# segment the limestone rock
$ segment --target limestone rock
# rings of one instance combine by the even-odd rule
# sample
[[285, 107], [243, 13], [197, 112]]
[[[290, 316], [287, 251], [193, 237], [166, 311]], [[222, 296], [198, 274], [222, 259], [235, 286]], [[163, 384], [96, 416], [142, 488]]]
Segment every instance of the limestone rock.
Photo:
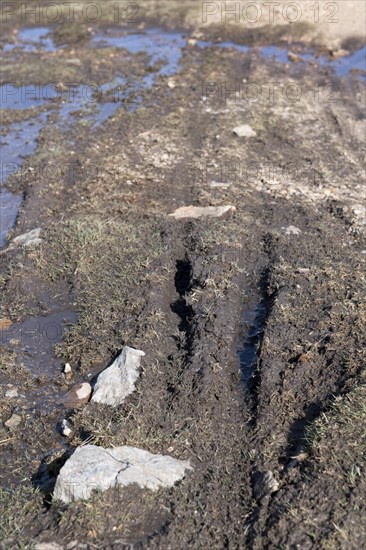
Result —
[[227, 214], [232, 213], [236, 211], [235, 207], [231, 205], [221, 206], [216, 207], [212, 206], [204, 207], [190, 206], [180, 207], [168, 216], [173, 217], [177, 220], [186, 219], [188, 218], [193, 219], [197, 219], [211, 217], [221, 218]]
[[39, 543], [35, 545], [35, 550], [63, 550], [63, 546], [61, 546], [58, 544], [54, 542], [48, 542], [50, 543], [45, 542], [43, 543]]
[[218, 182], [214, 181], [209, 184], [209, 187], [213, 189], [216, 188], [221, 188], [226, 189], [231, 187], [231, 183]]
[[105, 449], [94, 445], [86, 445], [78, 448], [61, 469], [55, 485], [54, 498], [67, 503], [77, 500], [89, 498], [94, 490], [102, 491], [120, 486], [125, 486], [135, 483], [141, 487], [156, 490], [162, 487], [170, 487], [183, 478], [186, 470], [193, 470], [189, 462], [158, 454], [153, 454], [147, 451], [133, 447], [125, 446]]
[[98, 377], [94, 390], [92, 401], [115, 406], [122, 404], [127, 396], [131, 394], [135, 389], [135, 385], [140, 373], [140, 358], [146, 354], [142, 351], [126, 346], [111, 366], [102, 372]]
[[286, 228], [285, 229], [285, 234], [288, 235], [294, 234], [295, 235], [299, 235], [301, 232], [302, 231], [298, 228], [294, 226], [291, 225]]
[[68, 363], [66, 363], [63, 370], [64, 374], [70, 374], [72, 373], [72, 369], [70, 364]]
[[29, 247], [30, 246], [34, 246], [39, 244], [43, 241], [40, 237], [41, 232], [41, 228], [37, 228], [12, 239], [13, 243], [17, 245]]
[[238, 137], [245, 137], [247, 138], [254, 137], [258, 134], [253, 130], [251, 126], [250, 126], [246, 124], [244, 125], [238, 126], [233, 129], [233, 133]]
[[18, 391], [17, 389], [12, 387], [13, 388], [9, 388], [5, 393], [5, 397], [8, 398], [14, 398], [18, 397]]

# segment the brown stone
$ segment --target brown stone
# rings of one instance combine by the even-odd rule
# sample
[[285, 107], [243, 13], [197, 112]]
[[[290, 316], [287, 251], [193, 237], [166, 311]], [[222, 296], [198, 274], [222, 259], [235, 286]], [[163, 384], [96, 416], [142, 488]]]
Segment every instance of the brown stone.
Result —
[[62, 404], [70, 408], [77, 408], [82, 406], [89, 401], [91, 395], [92, 389], [89, 383], [84, 383], [79, 384], [75, 386], [61, 398], [58, 401], [59, 404]]
[[0, 321], [0, 330], [6, 329], [7, 328], [12, 325], [12, 321], [9, 319], [5, 318], [1, 318]]

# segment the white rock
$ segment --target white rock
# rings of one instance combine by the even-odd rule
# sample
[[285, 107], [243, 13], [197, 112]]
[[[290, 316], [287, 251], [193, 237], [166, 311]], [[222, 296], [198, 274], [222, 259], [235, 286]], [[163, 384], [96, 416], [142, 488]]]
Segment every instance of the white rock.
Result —
[[66, 437], [70, 436], [72, 432], [71, 426], [67, 420], [65, 419], [63, 419], [61, 423], [60, 429], [60, 433]]
[[209, 184], [210, 189], [211, 188], [227, 188], [231, 187], [231, 183], [218, 182], [214, 181]]
[[102, 491], [120, 486], [125, 486], [135, 483], [141, 487], [156, 490], [162, 487], [170, 487], [183, 478], [186, 470], [192, 470], [189, 461], [178, 460], [171, 457], [158, 454], [153, 454], [147, 451], [132, 447], [126, 446], [105, 449], [94, 445], [86, 445], [78, 448], [61, 469], [55, 485], [54, 498], [67, 503], [77, 500], [89, 498], [94, 490]]
[[54, 542], [50, 542], [48, 543], [39, 543], [34, 546], [35, 550], [63, 550], [63, 546], [61, 546], [58, 544]]
[[285, 227], [285, 231], [286, 235], [290, 235], [292, 234], [297, 235], [301, 234], [301, 230], [298, 228], [294, 226], [291, 225], [286, 228]]
[[10, 388], [12, 389], [8, 389], [5, 393], [5, 397], [9, 398], [13, 398], [18, 397], [18, 392], [16, 388]]
[[234, 128], [233, 131], [234, 134], [239, 137], [248, 137], [246, 138], [254, 137], [258, 134], [253, 130], [251, 126], [245, 124]]
[[34, 246], [39, 244], [43, 241], [40, 237], [41, 232], [41, 228], [36, 228], [13, 239], [14, 244], [28, 247], [29, 246]]
[[68, 363], [66, 363], [64, 367], [63, 372], [66, 374], [70, 374], [72, 371], [71, 365]]
[[337, 59], [344, 56], [347, 56], [351, 53], [347, 50], [343, 49], [339, 49], [331, 52], [331, 56], [335, 59]]
[[98, 377], [94, 390], [92, 401], [115, 406], [123, 403], [126, 397], [132, 393], [135, 389], [135, 384], [139, 376], [140, 370], [140, 358], [146, 354], [142, 351], [126, 346], [111, 366], [102, 372]]
[[78, 58], [70, 58], [66, 60], [66, 63], [73, 65], [75, 65], [80, 66], [82, 63], [80, 59]]
[[215, 207], [211, 206], [205, 207], [190, 206], [180, 207], [168, 216], [173, 217], [177, 220], [190, 218], [195, 219], [203, 218], [212, 217], [220, 218], [229, 213], [233, 213], [237, 210], [233, 205], [223, 206]]

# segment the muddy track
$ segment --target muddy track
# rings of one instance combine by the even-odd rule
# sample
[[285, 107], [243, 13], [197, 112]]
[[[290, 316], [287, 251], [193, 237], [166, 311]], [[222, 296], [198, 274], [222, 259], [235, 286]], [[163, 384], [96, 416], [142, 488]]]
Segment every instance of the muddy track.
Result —
[[[254, 344], [257, 350], [256, 367], [246, 386], [241, 379], [237, 354], [240, 320], [244, 304], [240, 298], [246, 284], [239, 278], [236, 286], [217, 307], [212, 308], [212, 298], [207, 299], [208, 266], [212, 265], [212, 258], [203, 252], [198, 243], [199, 231], [196, 224], [190, 222], [179, 228], [179, 237], [172, 226], [163, 237], [174, 244], [168, 255], [171, 260], [170, 300], [164, 292], [165, 309], [175, 313], [173, 324], [177, 330], [175, 339], [176, 350], [169, 354], [169, 367], [175, 371], [169, 375], [167, 409], [189, 415], [192, 419], [202, 415], [209, 404], [210, 386], [216, 387], [213, 362], [217, 365], [227, 364], [225, 370], [219, 367], [220, 389], [214, 390], [216, 404], [210, 409], [211, 425], [205, 427], [205, 437], [221, 431], [216, 422], [222, 420], [225, 432], [238, 413], [236, 429], [237, 454], [229, 458], [238, 461], [226, 484], [238, 483], [238, 467], [241, 479], [236, 501], [229, 504], [245, 521], [249, 535], [246, 541], [248, 547], [263, 548], [263, 538], [277, 516], [277, 504], [282, 490], [300, 474], [300, 463], [294, 458], [307, 450], [306, 433], [313, 422], [328, 409], [334, 399], [350, 390], [357, 381], [360, 371], [334, 367], [338, 356], [332, 346], [332, 328], [326, 323], [320, 334], [316, 333], [303, 351], [294, 355], [291, 347], [300, 337], [301, 326], [290, 329], [280, 324], [287, 333], [288, 363], [291, 367], [291, 377], [285, 374], [285, 365], [268, 346], [270, 341], [279, 342], [279, 337], [274, 335], [278, 322], [279, 311], [292, 303], [295, 285], [283, 284], [280, 274], [283, 244], [275, 233], [267, 232], [260, 238], [263, 254], [252, 267], [254, 278], [251, 282], [251, 291], [263, 305], [259, 318], [254, 319], [258, 329]], [[256, 473], [273, 470], [280, 484], [280, 492], [272, 499], [266, 497], [253, 506], [253, 485]], [[166, 539], [178, 540], [176, 520], [172, 520], [157, 537], [156, 548]], [[222, 457], [221, 441], [216, 447], [213, 472], [222, 471], [228, 458], [228, 450]], [[318, 250], [324, 250], [324, 261], [328, 261], [328, 246], [322, 233], [315, 242], [317, 261], [322, 261]], [[196, 440], [191, 450], [194, 457], [200, 462], [205, 460], [205, 453]], [[300, 256], [300, 265], [311, 265], [314, 253], [309, 249]], [[244, 532], [239, 528], [229, 541], [237, 540], [239, 545], [244, 544]], [[327, 317], [329, 295], [318, 313]], [[203, 482], [196, 477], [195, 482], [200, 488], [200, 498], [209, 478]], [[297, 207], [286, 212], [290, 220], [299, 215]], [[230, 403], [235, 404], [234, 410], [228, 411], [228, 393], [222, 389], [229, 386]], [[298, 279], [304, 275], [294, 267], [293, 277]], [[336, 221], [330, 233], [342, 230]], [[207, 303], [211, 306], [210, 315], [204, 314]], [[248, 449], [255, 449], [255, 454], [248, 453]], [[250, 339], [250, 334], [240, 336]], [[309, 375], [303, 370], [308, 367]]]
[[[310, 331], [312, 341], [301, 352], [294, 355], [288, 354], [287, 364], [292, 366], [289, 374], [276, 350], [277, 333], [279, 329], [287, 333], [287, 346], [290, 353], [291, 342], [299, 341], [299, 327], [294, 331], [293, 327], [281, 325], [278, 321], [280, 314], [279, 310], [286, 307], [288, 301], [294, 307], [288, 282], [282, 287], [280, 273], [278, 247], [271, 244], [271, 268], [266, 274], [266, 296], [272, 300], [266, 320], [257, 365], [257, 371], [253, 378], [256, 398], [256, 411], [253, 429], [253, 448], [259, 450], [252, 464], [253, 471], [261, 471], [273, 468], [280, 483], [280, 489], [272, 499], [263, 499], [251, 519], [253, 528], [247, 541], [248, 547], [261, 548], [270, 542], [266, 537], [278, 531], [276, 526], [281, 514], [278, 502], [286, 502], [286, 496], [282, 496], [302, 473], [301, 455], [309, 450], [307, 436], [313, 423], [330, 410], [332, 403], [351, 390], [359, 379], [363, 368], [359, 365], [351, 368], [345, 366], [346, 359], [340, 355], [335, 343], [334, 326], [327, 314], [332, 308], [329, 295], [323, 298], [323, 304], [318, 304], [318, 315], [325, 317], [321, 332]], [[326, 243], [315, 242], [317, 262], [322, 263], [321, 252], [322, 248], [326, 257], [330, 253]], [[349, 332], [349, 351], [357, 349], [358, 336]], [[307, 263], [306, 252], [304, 250], [300, 261]]]
[[[222, 334], [221, 319], [213, 309], [205, 309], [210, 300], [205, 299], [205, 290], [208, 274], [209, 258], [203, 255], [198, 244], [199, 230], [196, 224], [188, 223], [177, 229], [171, 225], [165, 237], [170, 244], [168, 256], [172, 265], [170, 283], [164, 285], [162, 302], [154, 292], [154, 300], [158, 300], [163, 311], [173, 319], [168, 328], [175, 347], [169, 354], [166, 366], [166, 384], [168, 397], [164, 405], [165, 412], [173, 424], [183, 417], [190, 436], [189, 450], [192, 458], [197, 464], [197, 476], [191, 487], [189, 500], [193, 506], [199, 493], [200, 504], [196, 516], [209, 506], [213, 491], [219, 497], [221, 483], [219, 477], [224, 476], [225, 484], [236, 485], [237, 466], [243, 463], [244, 452], [240, 444], [244, 424], [241, 418], [240, 405], [241, 397], [236, 385], [240, 380], [237, 373], [237, 360], [235, 356], [236, 337], [235, 326], [230, 326], [226, 336]], [[150, 543], [159, 547], [166, 536], [178, 542], [184, 535], [186, 544], [197, 543], [194, 533], [183, 535], [175, 519], [165, 526], [164, 533], [158, 533]], [[229, 428], [238, 443], [234, 458], [233, 449], [223, 454], [220, 441], [226, 436], [216, 436]], [[246, 477], [242, 484], [244, 495], [237, 494], [238, 504], [227, 503], [228, 514], [232, 506], [236, 513], [242, 514], [246, 511], [240, 500], [248, 500]], [[232, 353], [218, 342], [217, 337], [229, 340]], [[181, 518], [181, 514], [185, 513], [181, 503], [174, 511], [175, 518]], [[209, 458], [210, 466], [208, 471], [202, 470], [202, 465]], [[231, 365], [228, 371], [222, 369], [221, 364]], [[230, 299], [237, 303], [236, 292]], [[230, 463], [231, 467], [225, 476], [224, 472]], [[208, 526], [202, 526], [203, 537]], [[220, 377], [220, 390], [215, 382]], [[211, 510], [216, 516], [220, 511]], [[171, 291], [166, 295], [167, 287]]]

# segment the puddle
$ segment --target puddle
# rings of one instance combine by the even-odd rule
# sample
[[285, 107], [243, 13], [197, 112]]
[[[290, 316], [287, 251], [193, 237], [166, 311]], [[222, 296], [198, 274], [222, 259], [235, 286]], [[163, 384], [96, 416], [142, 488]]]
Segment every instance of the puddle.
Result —
[[48, 414], [58, 407], [57, 401], [62, 391], [60, 387], [63, 362], [55, 356], [54, 346], [62, 341], [68, 323], [77, 323], [77, 315], [75, 311], [69, 310], [55, 311], [47, 316], [33, 316], [20, 323], [14, 324], [7, 328], [0, 330], [0, 345], [16, 354], [17, 365], [24, 366], [32, 376], [31, 380], [23, 390], [19, 390], [19, 397], [18, 402], [21, 408], [29, 411], [38, 412], [42, 415]]
[[[108, 87], [116, 89], [113, 94], [113, 101], [102, 102], [96, 105], [96, 112], [94, 116], [94, 127], [98, 126], [112, 116], [119, 108], [124, 107], [133, 113], [142, 102], [142, 98], [139, 91], [153, 87], [157, 75], [162, 76], [172, 76], [178, 72], [182, 55], [182, 49], [186, 44], [186, 40], [179, 32], [166, 32], [159, 29], [152, 29], [145, 31], [119, 35], [117, 30], [112, 30], [96, 34], [90, 43], [98, 48], [112, 47], [125, 49], [133, 55], [143, 53], [148, 55], [152, 65], [158, 63], [162, 65], [155, 73], [151, 72], [138, 81], [129, 81], [119, 75], [112, 83], [106, 83], [101, 86], [102, 93], [110, 91]], [[92, 119], [94, 115], [89, 115], [88, 120]]]
[[251, 309], [245, 309], [242, 318], [242, 323], [240, 340], [241, 344], [237, 351], [240, 361], [240, 367], [244, 383], [247, 386], [256, 368], [258, 348], [262, 335], [267, 312], [266, 306], [263, 302], [259, 302]]
[[117, 101], [115, 102], [109, 102], [103, 103], [98, 106], [98, 111], [94, 116], [92, 115], [87, 118], [95, 120], [93, 126], [94, 128], [100, 125], [107, 120], [112, 117], [115, 112], [122, 106]]
[[[83, 116], [87, 121], [94, 111], [97, 118], [102, 122], [116, 110], [126, 98], [122, 87], [127, 85], [127, 81], [118, 77], [113, 83], [108, 83], [101, 86], [70, 83], [64, 91], [60, 91], [52, 84], [45, 86], [26, 85], [18, 87], [11, 84], [0, 85], [0, 94], [3, 109], [12, 109], [17, 110], [43, 106], [48, 102], [53, 101], [53, 105], [59, 108], [59, 119], [68, 127], [75, 123], [74, 115], [82, 111]], [[14, 141], [23, 141], [24, 156], [30, 154], [26, 149], [26, 143], [32, 131], [36, 139], [45, 120], [44, 116], [40, 115], [41, 121], [38, 131], [34, 122], [29, 123], [25, 121], [20, 124], [11, 126], [7, 138], [11, 144], [11, 149], [18, 157], [17, 146], [14, 151]], [[112, 84], [117, 88], [113, 98], [113, 102], [99, 103], [98, 96], [108, 92]], [[109, 112], [103, 116], [104, 108], [108, 104]], [[24, 133], [24, 140], [20, 137]]]
[[18, 212], [22, 202], [22, 195], [15, 195], [5, 190], [0, 190], [0, 249], [5, 245], [7, 241], [7, 237], [9, 230], [13, 228], [15, 224], [17, 218]]
[[[0, 183], [2, 187], [10, 175], [16, 173], [20, 168], [25, 156], [31, 155], [36, 149], [38, 135], [47, 118], [47, 114], [43, 113], [36, 119], [32, 119], [19, 123], [14, 123], [7, 128], [7, 135], [0, 135], [1, 157], [1, 170]], [[18, 212], [22, 202], [22, 195], [17, 195], [0, 187], [0, 248], [6, 245], [8, 231], [13, 228], [15, 224]]]
[[[163, 64], [156, 73], [149, 73], [138, 82], [134, 81], [129, 81], [121, 76], [116, 77], [113, 82], [107, 82], [98, 87], [74, 84], [69, 86], [66, 92], [60, 93], [53, 84], [42, 86], [30, 85], [17, 87], [10, 83], [6, 83], [0, 86], [1, 101], [3, 109], [25, 109], [42, 106], [48, 102], [60, 99], [59, 119], [65, 129], [70, 129], [75, 122], [75, 116], [81, 117], [95, 127], [100, 125], [113, 115], [119, 108], [123, 107], [133, 112], [142, 102], [139, 90], [151, 88], [154, 84], [156, 75], [168, 76], [174, 74], [178, 71], [182, 54], [182, 48], [186, 45], [186, 41], [180, 33], [164, 32], [156, 29], [140, 32], [118, 35], [117, 31], [110, 31], [97, 34], [91, 41], [92, 46], [99, 48], [106, 47], [112, 47], [123, 48], [132, 54], [147, 53], [152, 64], [159, 63]], [[17, 34], [17, 44], [6, 44], [3, 51], [9, 51], [21, 47], [25, 52], [34, 51], [41, 47], [47, 51], [53, 51], [57, 49], [52, 40], [47, 36], [51, 29], [45, 27], [24, 28]], [[98, 101], [99, 94], [106, 94], [108, 98]], [[24, 132], [28, 134], [27, 123], [24, 123]], [[10, 142], [14, 141], [10, 135]], [[4, 158], [8, 155], [4, 151]], [[30, 153], [24, 152], [24, 156]]]
[[289, 61], [288, 55], [288, 51], [287, 49], [283, 49], [275, 46], [269, 46], [265, 47], [263, 47], [260, 51], [262, 56], [265, 58], [269, 59], [273, 59], [277, 62], [284, 63], [288, 63]]
[[92, 45], [99, 47], [109, 47], [124, 48], [131, 54], [145, 53], [150, 57], [152, 64], [159, 62], [164, 63], [158, 72], [159, 75], [166, 76], [174, 75], [179, 70], [182, 53], [182, 49], [186, 44], [186, 40], [181, 33], [175, 32], [168, 32], [157, 29], [149, 29], [148, 31], [127, 34], [123, 36], [118, 36], [115, 32], [111, 31], [108, 33], [99, 33], [92, 38]]
[[15, 173], [20, 167], [25, 157], [29, 156], [35, 151], [37, 143], [37, 139], [40, 132], [47, 119], [47, 113], [41, 113], [38, 117], [18, 123], [14, 123], [6, 127], [7, 133], [0, 136], [1, 154], [1, 184], [5, 183], [10, 174]]
[[[305, 53], [299, 53], [300, 62], [306, 63], [313, 62], [324, 67], [334, 70], [338, 77], [347, 77], [351, 72], [359, 73], [358, 76], [366, 80], [366, 45], [350, 55], [342, 57], [336, 60], [332, 60], [327, 57], [316, 57], [315, 52]], [[215, 47], [219, 47], [223, 49], [227, 49], [232, 48], [242, 53], [247, 53], [253, 51], [259, 51], [262, 57], [280, 63], [290, 63], [288, 55], [289, 49], [276, 46], [266, 46], [256, 50], [244, 45], [240, 45], [232, 42], [220, 42], [198, 41], [196, 45], [202, 48]]]
[[113, 81], [105, 83], [98, 87], [94, 87], [82, 85], [74, 86], [72, 90], [70, 89], [66, 96], [61, 103], [59, 114], [60, 119], [64, 128], [69, 128], [75, 121], [75, 116], [82, 117], [84, 121], [91, 123], [95, 127], [99, 126], [114, 114], [118, 109], [123, 108], [132, 112], [142, 103], [142, 98], [139, 94], [139, 91], [152, 85], [152, 77], [150, 73], [145, 78], [141, 79], [140, 83], [128, 80], [122, 77], [116, 77]]
[[62, 341], [66, 323], [74, 323], [78, 320], [76, 312], [69, 310], [60, 311], [54, 312], [46, 316], [37, 316], [31, 317], [20, 323], [16, 323], [5, 329], [0, 330], [0, 344], [13, 351], [17, 354], [18, 361], [22, 363], [30, 372], [36, 376], [44, 376], [51, 378], [60, 373], [62, 364], [60, 360], [55, 357], [54, 352], [54, 345]]
[[85, 121], [90, 122], [94, 121], [96, 125], [102, 123], [114, 113], [121, 105], [117, 101], [101, 103], [98, 100], [97, 94], [103, 93], [103, 87], [95, 88], [83, 85], [75, 85], [65, 94], [61, 102], [59, 113], [59, 119], [64, 130], [69, 129], [75, 124], [76, 120], [81, 118]]
[[[171, 76], [178, 72], [182, 55], [182, 50], [186, 45], [186, 40], [180, 32], [169, 32], [156, 28], [143, 31], [127, 33], [121, 36], [118, 30], [112, 29], [97, 33], [91, 40], [91, 45], [98, 48], [109, 47], [123, 48], [133, 54], [146, 53], [150, 57], [152, 64], [163, 61], [163, 65], [157, 73], [163, 76]], [[16, 49], [20, 49], [25, 52], [35, 52], [40, 49], [50, 52], [58, 50], [51, 37], [51, 29], [47, 27], [28, 27], [20, 30], [14, 44], [5, 44], [3, 51], [7, 52]], [[314, 61], [319, 64], [334, 69], [338, 76], [345, 76], [352, 71], [360, 71], [361, 73], [366, 71], [366, 45], [355, 52], [337, 60], [331, 60], [326, 57], [316, 58], [313, 53], [299, 54], [304, 62]], [[260, 49], [261, 54], [264, 58], [273, 59], [277, 62], [284, 63], [289, 62], [287, 49], [274, 46], [267, 46]], [[229, 48], [234, 48], [242, 53], [247, 53], [252, 49], [248, 46], [227, 41], [221, 42], [198, 41], [197, 45], [202, 48], [212, 47]]]
[[216, 42], [199, 40], [198, 42], [197, 40], [197, 46], [203, 49], [214, 47], [218, 47], [224, 49], [234, 49], [241, 52], [242, 53], [249, 53], [247, 52], [251, 50], [249, 46], [237, 44], [229, 41], [221, 42]]
[[364, 73], [364, 74], [359, 75], [366, 80], [366, 45], [364, 47], [347, 56], [341, 58], [335, 61], [330, 62], [335, 68], [336, 72], [338, 76], [346, 76], [349, 72], [354, 71], [360, 71]]
[[56, 47], [52, 39], [48, 36], [50, 32], [50, 28], [46, 27], [30, 27], [28, 28], [24, 28], [20, 30], [16, 38], [16, 43], [5, 44], [3, 51], [6, 52], [16, 49], [20, 49], [25, 52], [35, 52], [40, 49], [51, 52], [56, 50]]
[[91, 110], [96, 101], [93, 97], [93, 90], [84, 85], [73, 85], [63, 97], [60, 107], [59, 113], [59, 117], [64, 126], [67, 127], [74, 124], [75, 122], [74, 116], [81, 110]]
[[[300, 53], [299, 56], [301, 62], [313, 62], [317, 64], [334, 70], [338, 76], [343, 77], [354, 71], [360, 72], [365, 74], [360, 74], [361, 78], [366, 78], [366, 46], [365, 46], [351, 54], [340, 58], [336, 60], [332, 60], [325, 56], [317, 57], [312, 53]], [[277, 47], [271, 46], [262, 48], [261, 51], [262, 56], [266, 58], [273, 58], [276, 62], [289, 63], [288, 52], [289, 50]]]
[[16, 86], [10, 83], [7, 83], [0, 86], [0, 96], [2, 109], [26, 109], [34, 107], [39, 107], [43, 105], [47, 102], [57, 98], [60, 94], [53, 85], [36, 85]]

